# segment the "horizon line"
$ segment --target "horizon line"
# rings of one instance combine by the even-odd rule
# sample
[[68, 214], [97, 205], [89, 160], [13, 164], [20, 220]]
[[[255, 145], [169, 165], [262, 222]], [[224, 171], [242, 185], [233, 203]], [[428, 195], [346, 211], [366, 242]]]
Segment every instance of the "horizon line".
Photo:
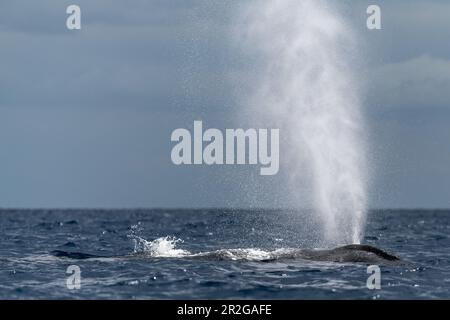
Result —
[[[90, 211], [123, 211], [128, 210], [132, 211], [143, 210], [167, 210], [171, 211], [182, 210], [189, 210], [200, 211], [215, 210], [238, 211], [260, 210], [265, 211], [313, 211], [316, 209], [310, 208], [287, 208], [277, 207], [279, 208], [269, 207], [162, 207], [138, 207], [98, 207], [95, 206], [91, 207], [0, 207], [0, 211], [12, 211], [16, 210], [29, 211], [35, 210], [46, 211], [79, 211], [83, 210]], [[450, 207], [381, 207], [377, 208], [370, 208], [366, 211], [388, 211], [392, 210], [401, 211], [449, 211]]]

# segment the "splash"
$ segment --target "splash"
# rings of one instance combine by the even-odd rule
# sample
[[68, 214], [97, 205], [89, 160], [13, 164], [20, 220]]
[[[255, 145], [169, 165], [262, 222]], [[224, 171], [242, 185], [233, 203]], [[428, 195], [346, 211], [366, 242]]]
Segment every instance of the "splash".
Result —
[[172, 257], [180, 257], [189, 256], [190, 252], [185, 250], [176, 248], [177, 243], [183, 242], [182, 240], [172, 237], [164, 237], [158, 238], [152, 241], [148, 241], [138, 236], [134, 236], [132, 239], [134, 243], [134, 253], [147, 255], [151, 257], [163, 257], [167, 258]]
[[142, 231], [142, 227], [140, 221], [138, 223], [130, 227], [130, 233], [126, 236], [133, 241], [134, 247], [133, 253], [138, 254], [142, 254], [147, 255], [151, 257], [181, 257], [186, 256], [190, 254], [188, 251], [176, 248], [176, 245], [183, 242], [183, 240], [173, 237], [167, 236], [158, 238], [152, 241], [148, 241], [139, 235]]
[[168, 236], [155, 239], [156, 240], [149, 241], [141, 237], [134, 234], [128, 236], [134, 241], [134, 254], [144, 255], [153, 258], [210, 258], [214, 260], [225, 260], [238, 261], [242, 260], [249, 261], [260, 261], [273, 258], [270, 252], [255, 248], [237, 249], [224, 249], [208, 252], [192, 253], [186, 250], [177, 248], [177, 244], [183, 243], [183, 240], [173, 237]]
[[287, 149], [281, 151], [289, 171], [291, 196], [295, 199], [302, 185], [309, 185], [309, 198], [315, 213], [319, 214], [324, 241], [329, 245], [360, 243], [364, 228], [366, 207], [366, 173], [365, 142], [363, 138], [364, 125], [361, 113], [360, 83], [356, 81], [354, 71], [358, 58], [355, 34], [337, 8], [330, 7], [328, 1], [314, 0], [282, 0], [260, 1], [250, 1], [239, 22], [238, 37], [255, 59], [260, 58], [262, 72], [252, 83], [253, 88], [258, 88], [248, 103], [253, 113], [274, 122], [280, 129], [280, 134]]

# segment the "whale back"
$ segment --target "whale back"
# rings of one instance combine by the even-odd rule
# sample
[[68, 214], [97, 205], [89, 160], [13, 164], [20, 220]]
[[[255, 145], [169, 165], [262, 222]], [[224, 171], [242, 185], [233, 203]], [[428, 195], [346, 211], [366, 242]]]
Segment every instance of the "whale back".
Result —
[[302, 250], [298, 253], [298, 257], [304, 259], [312, 261], [337, 262], [338, 263], [359, 263], [366, 264], [389, 265], [401, 265], [406, 263], [398, 257], [373, 246], [367, 245], [347, 245], [332, 249], [306, 250]]
[[378, 248], [368, 245], [347, 245], [336, 249], [338, 250], [342, 250], [353, 251], [351, 250], [357, 251], [361, 251], [365, 252], [372, 253], [383, 259], [390, 261], [400, 261], [400, 258], [391, 254], [388, 253]]

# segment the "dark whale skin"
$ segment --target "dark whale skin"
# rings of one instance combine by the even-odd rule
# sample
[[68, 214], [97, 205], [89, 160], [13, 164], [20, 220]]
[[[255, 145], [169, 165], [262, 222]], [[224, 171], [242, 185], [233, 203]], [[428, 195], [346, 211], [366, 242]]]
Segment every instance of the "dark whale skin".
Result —
[[49, 253], [53, 256], [61, 258], [65, 258], [77, 260], [82, 260], [98, 258], [103, 258], [103, 256], [100, 256], [86, 253], [78, 252], [73, 252], [58, 250], [54, 250]]
[[381, 265], [400, 266], [408, 263], [395, 256], [380, 249], [369, 245], [359, 245], [356, 244], [352, 245], [347, 245], [331, 249], [299, 250], [297, 257], [305, 260], [326, 262], [347, 263], [372, 264]]

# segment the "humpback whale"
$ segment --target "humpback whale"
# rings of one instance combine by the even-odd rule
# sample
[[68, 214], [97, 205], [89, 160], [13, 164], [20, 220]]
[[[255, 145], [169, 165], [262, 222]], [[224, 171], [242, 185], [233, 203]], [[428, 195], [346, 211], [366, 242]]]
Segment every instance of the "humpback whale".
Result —
[[190, 259], [213, 260], [254, 261], [267, 262], [271, 262], [279, 260], [294, 260], [296, 259], [317, 262], [352, 263], [359, 264], [373, 264], [389, 266], [400, 266], [408, 263], [396, 256], [380, 249], [369, 245], [355, 245], [347, 245], [331, 249], [279, 249], [271, 251], [265, 251], [253, 249], [223, 249], [214, 251], [195, 253], [186, 252], [177, 257], [171, 257], [159, 255], [157, 256], [141, 252], [126, 256], [104, 256], [78, 252], [71, 252], [59, 250], [55, 250], [49, 253], [55, 257], [79, 260], [107, 258], [145, 257], [152, 258], [181, 258]]

